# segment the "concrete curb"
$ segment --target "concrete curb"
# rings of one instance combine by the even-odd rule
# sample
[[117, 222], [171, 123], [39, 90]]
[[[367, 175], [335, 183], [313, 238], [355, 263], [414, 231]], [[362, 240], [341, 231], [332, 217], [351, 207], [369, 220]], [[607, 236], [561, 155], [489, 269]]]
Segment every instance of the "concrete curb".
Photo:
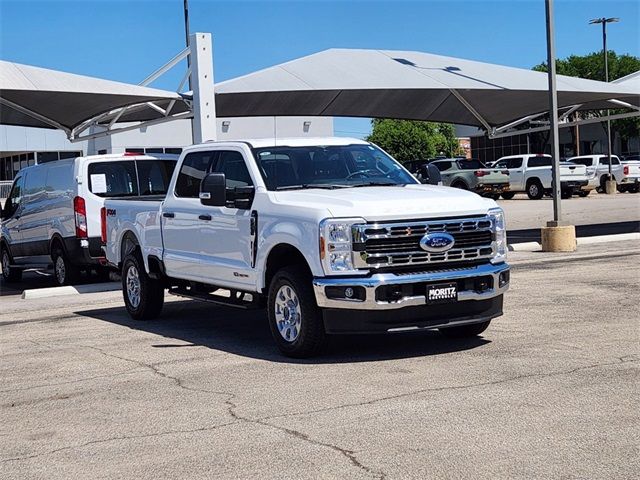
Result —
[[[640, 240], [640, 232], [630, 233], [587, 237], [577, 237], [577, 245], [584, 245], [615, 242], [617, 241]], [[524, 243], [508, 244], [508, 251], [525, 252], [532, 252], [541, 251], [541, 244], [537, 242], [522, 242]]]
[[24, 290], [22, 294], [21, 298], [27, 300], [41, 298], [46, 298], [59, 296], [106, 292], [121, 290], [121, 283], [110, 282], [108, 283], [101, 283], [84, 285], [56, 287]]

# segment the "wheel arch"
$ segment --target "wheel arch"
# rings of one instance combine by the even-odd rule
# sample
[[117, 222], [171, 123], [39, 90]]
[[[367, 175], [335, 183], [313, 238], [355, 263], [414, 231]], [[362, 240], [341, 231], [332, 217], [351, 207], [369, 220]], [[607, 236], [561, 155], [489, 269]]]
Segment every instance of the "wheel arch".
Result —
[[264, 270], [262, 288], [263, 292], [268, 289], [271, 282], [274, 276], [279, 269], [289, 266], [296, 265], [300, 265], [307, 269], [310, 275], [312, 271], [308, 261], [300, 250], [296, 247], [287, 243], [278, 243], [271, 248], [267, 255]]

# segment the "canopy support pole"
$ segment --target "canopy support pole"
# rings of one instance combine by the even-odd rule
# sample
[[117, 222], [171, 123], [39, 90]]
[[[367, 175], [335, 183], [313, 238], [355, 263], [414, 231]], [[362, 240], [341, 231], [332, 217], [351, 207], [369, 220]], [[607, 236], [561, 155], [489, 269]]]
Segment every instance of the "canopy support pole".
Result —
[[68, 136], [71, 132], [70, 129], [51, 119], [26, 108], [20, 105], [16, 104], [5, 98], [0, 97], [0, 103], [6, 106], [14, 109], [37, 120], [41, 121], [56, 128], [64, 131]]
[[458, 91], [454, 89], [450, 89], [450, 91], [458, 100], [484, 127], [488, 134], [492, 134], [494, 130], [489, 124], [476, 110]]
[[215, 105], [213, 67], [213, 54], [212, 37], [210, 33], [195, 33], [190, 36], [191, 82], [193, 94], [193, 140], [195, 144], [216, 140], [217, 128]]

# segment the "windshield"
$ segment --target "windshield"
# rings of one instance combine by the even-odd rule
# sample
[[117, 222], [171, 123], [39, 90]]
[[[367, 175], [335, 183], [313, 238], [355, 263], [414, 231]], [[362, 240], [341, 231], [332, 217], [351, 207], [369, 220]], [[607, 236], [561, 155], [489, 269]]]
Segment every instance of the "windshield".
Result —
[[326, 146], [309, 146], [297, 147], [283, 146], [255, 149], [255, 156], [268, 189], [275, 190], [313, 188], [337, 188], [382, 185], [401, 185], [419, 183], [394, 160], [377, 147], [368, 144], [358, 145]]
[[459, 169], [465, 170], [468, 169], [478, 169], [487, 168], [478, 160], [474, 159], [471, 159], [467, 160], [458, 160], [457, 162]]

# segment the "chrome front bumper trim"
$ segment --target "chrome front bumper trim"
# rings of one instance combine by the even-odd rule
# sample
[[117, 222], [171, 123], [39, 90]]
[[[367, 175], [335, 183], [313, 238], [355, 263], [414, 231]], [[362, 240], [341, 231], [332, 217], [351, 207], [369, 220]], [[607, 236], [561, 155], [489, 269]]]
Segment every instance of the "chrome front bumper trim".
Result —
[[[474, 267], [455, 269], [446, 269], [434, 271], [405, 274], [397, 274], [389, 273], [375, 274], [369, 277], [314, 278], [313, 286], [318, 307], [325, 308], [350, 309], [357, 310], [391, 310], [413, 306], [426, 306], [426, 295], [404, 297], [394, 302], [377, 301], [375, 297], [375, 290], [382, 285], [396, 285], [427, 282], [443, 282], [492, 275], [494, 287], [480, 293], [475, 291], [458, 291], [458, 301], [485, 300], [501, 295], [508, 290], [509, 282], [499, 288], [499, 274], [510, 269], [509, 264], [503, 263], [498, 265], [486, 264]], [[363, 287], [365, 291], [365, 300], [328, 298], [325, 292], [325, 287]]]

